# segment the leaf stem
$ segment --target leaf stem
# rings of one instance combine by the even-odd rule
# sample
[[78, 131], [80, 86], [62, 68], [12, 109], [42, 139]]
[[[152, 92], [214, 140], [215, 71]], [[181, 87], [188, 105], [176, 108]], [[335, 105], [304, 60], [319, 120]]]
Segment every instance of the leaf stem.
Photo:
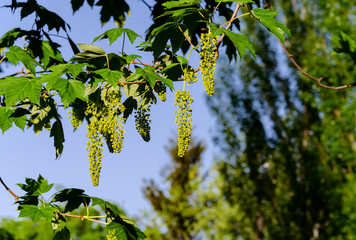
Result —
[[107, 68], [110, 69], [108, 55], [106, 53], [105, 55], [107, 62]]
[[252, 14], [249, 12], [247, 13], [245, 13], [236, 17], [232, 19], [227, 22], [226, 22], [222, 25], [219, 27], [221, 28], [225, 25], [229, 23], [231, 23], [235, 20], [239, 18], [244, 16]]
[[[224, 29], [228, 29], [227, 30], [231, 28], [232, 24], [232, 20], [236, 17], [237, 13], [242, 5], [239, 3], [238, 2], [233, 13], [231, 17], [230, 21], [227, 22], [228, 24], [226, 28]], [[217, 49], [219, 49], [219, 47], [221, 44], [223, 40], [226, 35], [227, 34], [222, 34], [222, 35], [216, 45]]]
[[181, 27], [178, 25], [178, 27], [182, 33], [185, 37], [187, 41], [188, 41], [193, 48], [195, 47], [189, 39], [187, 35], [186, 37], [186, 35], [183, 31]]

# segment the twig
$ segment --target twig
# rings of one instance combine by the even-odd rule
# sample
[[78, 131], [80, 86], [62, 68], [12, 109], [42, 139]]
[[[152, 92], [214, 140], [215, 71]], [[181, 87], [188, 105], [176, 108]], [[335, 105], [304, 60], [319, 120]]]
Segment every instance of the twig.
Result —
[[186, 39], [190, 44], [193, 48], [195, 47], [189, 39], [188, 37], [183, 31], [179, 25], [178, 27]]
[[[92, 221], [104, 224], [105, 225], [109, 225], [107, 224], [109, 223], [105, 222], [91, 218], [90, 218], [86, 216], [75, 215], [63, 213], [57, 213], [63, 216], [71, 217], [76, 218], [86, 219], [90, 221]], [[99, 216], [102, 217], [106, 217], [104, 216]]]
[[5, 55], [2, 59], [1, 57], [0, 64], [6, 57]]
[[152, 6], [151, 6], [144, 0], [140, 0], [151, 10], [152, 10]]
[[5, 188], [16, 200], [17, 201], [19, 201], [19, 197], [8, 188], [0, 176], [0, 181]]
[[[230, 20], [229, 21], [228, 25], [226, 27], [227, 30], [231, 28], [233, 20], [234, 20], [237, 14], [237, 13], [242, 5], [239, 3], [238, 2], [233, 13]], [[221, 44], [223, 40], [226, 35], [227, 34], [222, 34], [222, 35], [216, 45], [217, 49], [218, 49]]]
[[287, 50], [284, 45], [281, 41], [282, 40], [278, 39], [280, 44], [282, 47], [285, 53], [289, 59], [292, 63], [297, 69], [299, 71], [305, 76], [317, 82], [317, 84], [321, 87], [329, 89], [338, 90], [339, 90], [351, 87], [356, 86], [356, 85], [355, 81], [354, 83], [335, 87], [322, 84], [321, 81], [324, 79], [322, 78], [316, 78], [305, 72], [296, 62], [293, 57]]

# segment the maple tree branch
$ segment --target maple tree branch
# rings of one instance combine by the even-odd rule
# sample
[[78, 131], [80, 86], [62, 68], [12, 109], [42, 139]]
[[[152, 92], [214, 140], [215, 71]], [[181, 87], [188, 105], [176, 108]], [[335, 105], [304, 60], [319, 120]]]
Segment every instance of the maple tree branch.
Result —
[[[230, 29], [232, 25], [233, 20], [234, 20], [239, 10], [242, 5], [239, 3], [238, 2], [233, 13], [230, 20], [228, 21], [228, 25], [226, 26], [226, 30]], [[226, 35], [227, 34], [222, 34], [222, 35], [216, 45], [216, 46], [218, 50], [223, 40]]]
[[10, 190], [12, 189], [9, 189], [0, 176], [0, 181], [5, 188], [16, 200], [17, 201], [19, 201], [19, 197], [14, 193]]
[[356, 86], [356, 82], [353, 83], [335, 87], [322, 84], [321, 81], [324, 79], [322, 78], [317, 78], [311, 75], [304, 71], [294, 59], [292, 54], [290, 54], [283, 44], [280, 39], [278, 39], [281, 46], [282, 46], [283, 50], [289, 59], [292, 63], [297, 69], [300, 72], [305, 76], [317, 82], [317, 84], [321, 87], [329, 89], [338, 90], [339, 90], [351, 87]]

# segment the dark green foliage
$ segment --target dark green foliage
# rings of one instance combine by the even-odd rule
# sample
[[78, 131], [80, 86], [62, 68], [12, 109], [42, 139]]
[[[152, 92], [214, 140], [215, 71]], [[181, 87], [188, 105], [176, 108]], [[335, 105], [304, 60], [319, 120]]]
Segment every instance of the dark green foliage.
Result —
[[[85, 194], [83, 189], [66, 189], [54, 194], [52, 198], [49, 202], [45, 202], [44, 194], [51, 190], [53, 184], [48, 184], [48, 181], [40, 175], [37, 180], [28, 178], [26, 178], [26, 184], [17, 184], [26, 192], [25, 196], [22, 196], [18, 202], [20, 212], [18, 217], [29, 217], [32, 221], [36, 223], [44, 220], [48, 223], [52, 223], [52, 227], [54, 231], [54, 239], [70, 239], [70, 233], [67, 227], [67, 222], [71, 217], [76, 216], [86, 221], [90, 221], [94, 220], [104, 224], [106, 231], [115, 230], [115, 234], [119, 239], [126, 240], [135, 240], [144, 239], [145, 235], [138, 228], [133, 221], [125, 216], [124, 211], [113, 204], [96, 197], [91, 197]], [[97, 214], [92, 217], [89, 213], [93, 211], [93, 206], [98, 206], [104, 211], [105, 215], [101, 217]], [[75, 215], [69, 213], [80, 208], [81, 207], [85, 207], [85, 212], [80, 215]], [[66, 202], [64, 209], [54, 203], [61, 203]]]
[[[353, 107], [355, 99], [351, 92], [333, 92], [323, 89], [309, 87], [312, 81], [294, 73], [295, 69], [281, 71], [288, 63], [279, 58], [273, 41], [265, 30], [250, 22], [246, 22], [250, 38], [253, 42], [258, 62], [248, 59], [242, 62], [237, 71], [235, 66], [224, 66], [216, 85], [216, 99], [208, 99], [212, 110], [217, 116], [220, 133], [217, 137], [217, 141], [224, 153], [225, 159], [219, 165], [219, 171], [224, 180], [222, 188], [223, 195], [229, 204], [236, 207], [235, 215], [240, 216], [237, 231], [231, 232], [233, 238], [254, 239], [353, 239], [355, 232], [353, 228], [352, 210], [347, 199], [354, 198], [353, 191], [346, 190], [354, 181], [354, 174], [356, 153], [354, 148], [355, 124], [348, 116], [354, 113]], [[321, 46], [322, 37], [320, 33], [333, 33], [340, 23], [345, 31], [351, 31], [351, 25], [345, 22], [348, 15], [352, 13], [350, 2], [344, 3], [342, 8], [343, 16], [337, 21], [332, 19], [325, 9], [317, 5], [316, 1], [303, 1], [298, 8], [292, 1], [279, 1], [275, 3], [284, 14], [287, 25], [294, 37], [285, 43], [296, 60], [306, 71], [315, 76], [327, 75], [329, 83], [351, 82], [356, 70], [345, 73], [342, 69], [354, 69], [353, 62], [329, 57], [331, 46]], [[299, 14], [299, 7], [305, 9], [304, 18]], [[337, 9], [337, 3], [332, 0], [331, 9]], [[313, 20], [316, 15], [320, 18], [317, 23]], [[325, 22], [334, 23], [329, 25]]]
[[153, 226], [153, 219], [149, 219], [150, 221], [146, 230], [149, 239], [194, 239], [198, 236], [199, 230], [194, 227], [201, 220], [197, 218], [198, 209], [193, 207], [193, 201], [194, 195], [200, 180], [199, 171], [201, 155], [204, 150], [204, 146], [200, 143], [192, 144], [183, 157], [178, 157], [178, 153], [177, 144], [173, 141], [171, 141], [171, 145], [167, 149], [171, 156], [172, 162], [169, 170], [164, 176], [169, 183], [169, 188], [168, 192], [161, 190], [153, 180], [150, 181], [144, 190], [146, 198], [150, 201], [151, 205], [163, 222], [163, 226], [167, 226], [167, 232], [159, 233], [153, 230], [157, 227], [159, 231], [161, 226]]

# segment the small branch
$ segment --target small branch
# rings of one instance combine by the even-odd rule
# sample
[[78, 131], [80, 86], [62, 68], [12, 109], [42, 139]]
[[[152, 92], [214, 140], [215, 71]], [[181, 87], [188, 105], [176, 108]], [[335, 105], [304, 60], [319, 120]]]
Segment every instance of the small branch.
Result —
[[339, 90], [351, 87], [356, 86], [356, 82], [354, 82], [354, 83], [335, 87], [322, 84], [321, 81], [324, 79], [322, 78], [316, 78], [305, 72], [296, 62], [293, 57], [287, 50], [284, 45], [281, 41], [282, 40], [278, 39], [280, 44], [282, 47], [285, 53], [294, 66], [296, 67], [299, 72], [300, 72], [305, 76], [317, 82], [317, 84], [321, 87], [329, 89], [338, 90]]
[[144, 0], [140, 0], [151, 10], [152, 10], [152, 6], [151, 6]]
[[0, 64], [6, 57], [5, 55], [2, 59], [1, 57]]
[[0, 176], [0, 181], [5, 188], [16, 200], [17, 201], [19, 201], [19, 197], [8, 188]]
[[189, 39], [188, 37], [183, 31], [179, 25], [178, 27], [182, 33], [185, 37], [187, 41], [188, 41], [193, 48], [195, 48], [195, 47]]
[[[71, 217], [76, 218], [81, 218], [82, 220], [86, 219], [90, 221], [101, 223], [105, 225], [107, 225], [110, 223], [105, 222], [95, 219], [94, 219], [90, 217], [83, 216], [77, 215], [68, 214], [64, 213], [57, 213], [63, 216]], [[98, 218], [102, 218], [107, 216], [95, 216]]]
[[131, 64], [135, 64], [140, 65], [147, 66], [156, 67], [153, 65], [144, 63], [133, 60], [129, 63]]
[[[226, 28], [227, 30], [231, 28], [233, 20], [234, 20], [237, 14], [237, 13], [242, 5], [239, 3], [238, 2], [233, 13], [230, 20], [229, 19], [228, 24]], [[222, 35], [216, 45], [217, 49], [218, 49], [221, 44], [223, 40], [226, 35], [227, 34], [222, 34]]]

